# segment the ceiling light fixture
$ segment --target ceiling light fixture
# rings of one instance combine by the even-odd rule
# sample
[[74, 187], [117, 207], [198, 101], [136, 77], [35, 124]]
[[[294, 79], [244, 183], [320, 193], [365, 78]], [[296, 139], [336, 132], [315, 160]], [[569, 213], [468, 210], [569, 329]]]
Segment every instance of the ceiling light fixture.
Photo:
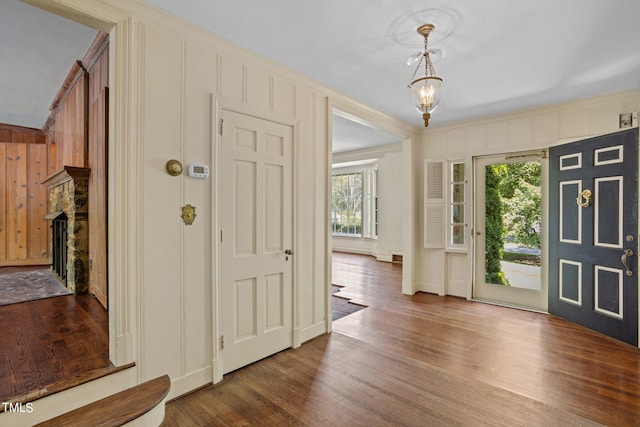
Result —
[[[415, 107], [423, 116], [425, 127], [427, 127], [431, 113], [435, 110], [440, 101], [441, 95], [442, 78], [437, 77], [430, 54], [440, 55], [444, 56], [444, 52], [440, 49], [428, 49], [428, 36], [436, 27], [432, 24], [424, 24], [417, 29], [417, 32], [424, 37], [424, 50], [413, 55], [407, 61], [408, 65], [412, 65], [413, 62], [417, 60], [417, 64], [408, 87], [411, 89], [412, 99]], [[423, 61], [425, 75], [416, 79], [416, 76]]]

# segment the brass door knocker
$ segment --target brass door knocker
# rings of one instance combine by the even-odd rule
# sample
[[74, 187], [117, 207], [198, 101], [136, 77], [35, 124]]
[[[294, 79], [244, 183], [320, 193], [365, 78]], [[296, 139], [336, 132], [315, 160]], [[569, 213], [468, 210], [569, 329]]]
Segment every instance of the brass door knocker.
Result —
[[592, 195], [592, 192], [588, 189], [586, 189], [579, 193], [577, 198], [576, 199], [577, 204], [582, 207], [585, 208], [589, 206], [590, 204], [590, 199]]

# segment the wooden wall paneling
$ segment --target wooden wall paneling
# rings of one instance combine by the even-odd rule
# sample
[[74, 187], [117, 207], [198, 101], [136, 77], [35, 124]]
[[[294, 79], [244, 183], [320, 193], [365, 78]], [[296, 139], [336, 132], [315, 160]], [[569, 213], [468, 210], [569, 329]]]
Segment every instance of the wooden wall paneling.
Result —
[[48, 196], [47, 191], [40, 183], [47, 175], [47, 137], [41, 130], [8, 124], [0, 123], [0, 137], [2, 141], [0, 153], [0, 265], [32, 265], [48, 263], [48, 255], [49, 239], [48, 224], [44, 217], [46, 213]]
[[44, 218], [47, 212], [47, 206], [48, 192], [46, 186], [40, 183], [47, 177], [47, 149], [46, 145], [33, 143], [27, 145], [28, 149], [28, 204], [27, 208], [28, 222], [27, 254], [29, 259], [44, 261], [47, 259], [49, 250], [49, 223]]
[[64, 104], [59, 107], [59, 109], [55, 114], [56, 118], [54, 126], [54, 139], [57, 146], [56, 163], [59, 170], [65, 165], [65, 160], [68, 156], [66, 153], [68, 150], [67, 136], [65, 132], [67, 125], [69, 114], [65, 111], [69, 108]]
[[108, 49], [105, 48], [89, 72], [88, 85], [89, 112], [88, 117], [88, 150], [87, 163], [91, 171], [89, 179], [89, 257], [90, 261], [89, 282], [89, 292], [95, 295], [102, 305], [106, 308], [108, 303], [107, 282], [107, 168], [108, 112]]
[[47, 151], [47, 176], [53, 175], [57, 171], [60, 169], [57, 162], [57, 146], [55, 140], [54, 127], [48, 132], [46, 137]]
[[56, 172], [64, 167], [66, 147], [65, 149], [65, 141], [66, 137], [64, 132], [65, 128], [65, 122], [67, 119], [67, 114], [65, 114], [65, 106], [63, 105], [56, 113], [56, 120], [55, 120], [53, 133], [56, 146], [56, 162], [57, 168]]
[[[83, 122], [79, 124], [81, 126], [82, 144], [83, 166], [88, 168], [89, 148], [89, 114], [90, 116], [89, 108], [91, 99], [90, 88], [90, 76], [88, 72], [85, 72], [82, 82], [83, 88], [82, 99], [78, 101], [82, 104], [81, 106], [83, 113]], [[100, 90], [97, 94], [101, 94]]]
[[[87, 161], [87, 118], [88, 102], [87, 96], [88, 88], [88, 75], [81, 62], [77, 61], [72, 66], [70, 71], [57, 94], [51, 106], [52, 115], [49, 120], [53, 124], [49, 133], [53, 133], [56, 146], [56, 172], [64, 166], [86, 167]], [[45, 127], [49, 128], [49, 122]]]
[[86, 148], [86, 90], [85, 81], [88, 77], [83, 75], [74, 88], [73, 107], [74, 112], [72, 121], [73, 131], [73, 145], [72, 156], [70, 165], [74, 166], [85, 167], [86, 165], [86, 158], [85, 154]]
[[57, 171], [64, 166], [86, 167], [86, 161], [85, 156], [86, 146], [86, 102], [85, 98], [87, 90], [85, 83], [86, 76], [81, 76], [70, 90], [69, 94], [61, 103], [58, 109], [55, 113], [54, 136], [54, 141], [57, 146], [56, 153], [56, 159]]
[[0, 143], [12, 142], [11, 141], [12, 134], [11, 129], [3, 127], [0, 127]]
[[28, 234], [27, 230], [28, 218], [27, 212], [28, 200], [27, 157], [28, 153], [27, 148], [27, 144], [12, 143], [7, 145], [7, 162], [6, 166], [8, 183], [7, 196], [7, 224], [8, 252], [7, 259], [11, 261], [18, 261], [27, 259], [27, 240]]
[[12, 143], [28, 143], [41, 144], [45, 143], [45, 135], [41, 129], [26, 127], [4, 123], [0, 123], [0, 142]]
[[7, 153], [6, 151], [8, 143], [2, 142], [0, 145], [0, 262], [3, 262], [7, 260], [8, 250], [7, 227], [7, 209], [8, 195], [6, 157]]
[[107, 240], [106, 203], [106, 119], [107, 88], [101, 92], [102, 96], [94, 101], [90, 108], [91, 123], [89, 157], [89, 166], [92, 171], [89, 180], [89, 257], [90, 261], [89, 284], [89, 291], [95, 295], [103, 306], [107, 308], [107, 263], [106, 246]]
[[33, 133], [19, 129], [16, 129], [12, 131], [12, 142], [17, 143], [33, 143], [34, 141]]

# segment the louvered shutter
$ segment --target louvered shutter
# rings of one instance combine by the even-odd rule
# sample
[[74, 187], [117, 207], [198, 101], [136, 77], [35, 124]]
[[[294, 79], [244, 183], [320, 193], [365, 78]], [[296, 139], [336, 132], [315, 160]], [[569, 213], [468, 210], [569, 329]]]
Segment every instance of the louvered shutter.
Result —
[[446, 218], [445, 215], [446, 208], [445, 201], [445, 169], [446, 163], [441, 160], [425, 160], [424, 175], [424, 248], [445, 248], [445, 242]]

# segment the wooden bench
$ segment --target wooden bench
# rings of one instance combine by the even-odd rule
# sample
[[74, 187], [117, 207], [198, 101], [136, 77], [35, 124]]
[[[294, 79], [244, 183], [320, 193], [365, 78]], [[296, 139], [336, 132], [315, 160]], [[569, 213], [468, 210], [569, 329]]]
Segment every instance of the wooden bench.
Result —
[[171, 383], [168, 374], [154, 379], [81, 407], [36, 425], [40, 427], [77, 426], [121, 426], [142, 416], [150, 411], [163, 401], [169, 392]]

